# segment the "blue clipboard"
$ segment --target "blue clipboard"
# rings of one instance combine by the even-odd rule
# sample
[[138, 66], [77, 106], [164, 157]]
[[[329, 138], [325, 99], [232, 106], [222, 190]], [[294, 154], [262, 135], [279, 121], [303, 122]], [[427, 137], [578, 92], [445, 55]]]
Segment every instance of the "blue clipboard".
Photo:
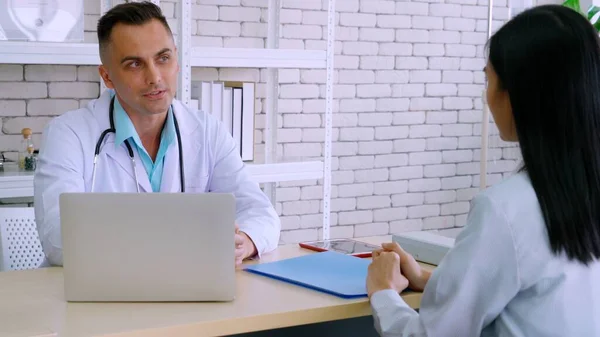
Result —
[[354, 298], [367, 297], [366, 280], [370, 259], [364, 259], [332, 251], [326, 251], [278, 261], [253, 265], [246, 267], [246, 271], [294, 284], [333, 295], [343, 298]]

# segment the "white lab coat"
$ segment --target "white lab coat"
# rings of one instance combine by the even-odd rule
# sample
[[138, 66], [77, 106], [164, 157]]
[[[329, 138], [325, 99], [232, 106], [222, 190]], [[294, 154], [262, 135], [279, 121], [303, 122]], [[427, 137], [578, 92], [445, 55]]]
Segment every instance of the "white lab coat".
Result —
[[[259, 255], [277, 248], [280, 232], [280, 221], [269, 200], [248, 174], [236, 148], [233, 139], [220, 122], [209, 114], [189, 108], [174, 99], [173, 106], [180, 130], [183, 153], [186, 192], [220, 192], [233, 193], [236, 198], [236, 220], [240, 227], [254, 241]], [[50, 263], [54, 265], [62, 265], [62, 252], [59, 211], [59, 194], [66, 192], [89, 192], [91, 188], [93, 161], [95, 146], [102, 132], [109, 127], [109, 106], [113, 90], [107, 90], [98, 99], [90, 101], [86, 107], [65, 113], [51, 120], [44, 130], [34, 182], [34, 202], [37, 226], [43, 249]], [[136, 192], [133, 167], [125, 145], [115, 148], [113, 132], [105, 137], [97, 163], [94, 192]], [[178, 144], [175, 140], [169, 147], [166, 154], [160, 192], [180, 192]], [[152, 191], [148, 176], [135, 150], [138, 181], [141, 193]]]

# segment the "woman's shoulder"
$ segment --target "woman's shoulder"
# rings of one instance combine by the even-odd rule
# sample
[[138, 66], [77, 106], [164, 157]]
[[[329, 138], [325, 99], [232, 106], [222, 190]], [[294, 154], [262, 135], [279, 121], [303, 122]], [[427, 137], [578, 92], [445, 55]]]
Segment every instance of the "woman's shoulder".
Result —
[[532, 189], [532, 185], [528, 174], [525, 170], [521, 170], [514, 173], [503, 180], [495, 184], [490, 186], [481, 192], [481, 193], [500, 198], [514, 193]]
[[544, 219], [535, 190], [526, 171], [521, 171], [514, 174], [503, 181], [494, 185], [483, 191], [473, 199], [473, 203], [483, 204], [483, 212], [495, 214], [498, 220], [497, 225], [505, 228], [489, 228], [489, 230], [504, 231], [510, 233], [510, 237], [518, 256], [518, 265], [532, 267], [532, 263], [539, 264], [539, 259], [547, 260], [551, 258]]
[[489, 219], [494, 219], [495, 225], [483, 224], [490, 231], [495, 231], [509, 233], [515, 247], [518, 251], [524, 245], [529, 245], [533, 243], [542, 244], [546, 241], [544, 237], [545, 226], [543, 217], [537, 196], [526, 171], [519, 171], [506, 179], [484, 190], [474, 197], [472, 201], [472, 210], [486, 214], [482, 217]]
[[513, 212], [518, 212], [525, 211], [534, 213], [539, 206], [537, 197], [529, 176], [526, 171], [520, 171], [500, 182], [485, 189], [478, 195], [474, 198], [485, 198], [490, 200], [495, 206], [500, 208], [510, 218], [514, 216]]

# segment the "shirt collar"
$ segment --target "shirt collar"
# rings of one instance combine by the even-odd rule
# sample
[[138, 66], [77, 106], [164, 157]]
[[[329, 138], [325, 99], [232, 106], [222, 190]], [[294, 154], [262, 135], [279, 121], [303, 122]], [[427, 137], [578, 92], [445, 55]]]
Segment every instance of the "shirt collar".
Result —
[[[120, 103], [118, 98], [115, 96], [114, 103], [114, 120], [116, 132], [115, 133], [115, 146], [118, 147], [122, 145], [125, 140], [132, 138], [139, 148], [143, 148], [141, 140], [131, 120]], [[163, 142], [166, 147], [172, 142], [176, 135], [174, 124], [173, 113], [170, 106], [167, 116], [166, 122], [161, 135], [161, 146]]]

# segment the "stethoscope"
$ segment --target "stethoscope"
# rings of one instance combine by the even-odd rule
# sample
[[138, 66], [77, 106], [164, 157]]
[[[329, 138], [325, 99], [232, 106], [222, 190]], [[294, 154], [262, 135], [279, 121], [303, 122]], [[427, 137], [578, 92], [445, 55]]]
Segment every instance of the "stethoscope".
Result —
[[[96, 144], [93, 163], [92, 178], [91, 190], [93, 193], [95, 182], [97, 158], [98, 158], [103, 141], [107, 134], [116, 132], [113, 115], [115, 98], [114, 95], [110, 102], [109, 112], [110, 128], [103, 131]], [[176, 134], [178, 145], [180, 180], [181, 192], [185, 192], [185, 180], [184, 175], [182, 149], [181, 138], [177, 120], [174, 113], [173, 117]], [[128, 140], [125, 141], [125, 142], [132, 164], [137, 192], [140, 192], [136, 167], [134, 152]], [[171, 108], [173, 112], [172, 105]]]

